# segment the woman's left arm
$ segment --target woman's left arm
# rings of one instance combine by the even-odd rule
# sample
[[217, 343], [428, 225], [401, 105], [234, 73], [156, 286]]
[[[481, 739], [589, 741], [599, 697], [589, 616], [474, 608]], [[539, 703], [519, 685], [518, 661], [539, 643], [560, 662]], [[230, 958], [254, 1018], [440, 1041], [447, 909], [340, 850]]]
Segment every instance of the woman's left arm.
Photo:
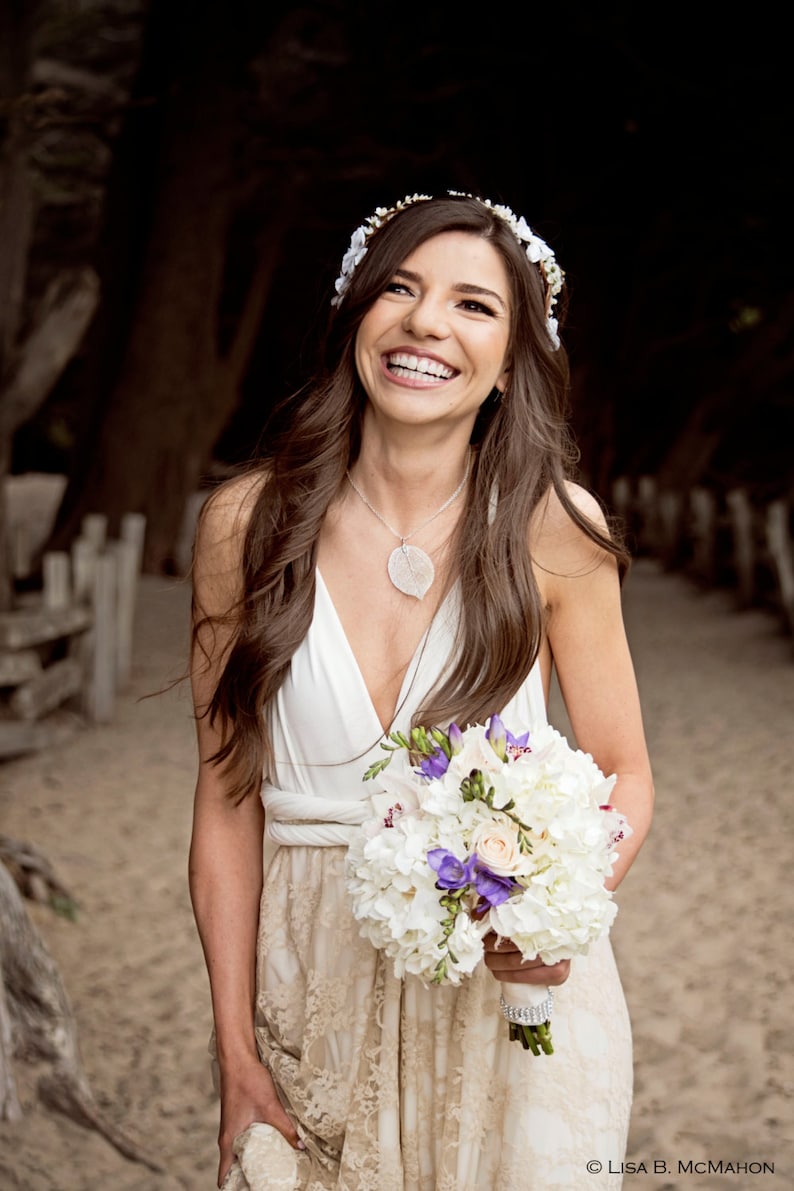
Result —
[[[536, 516], [530, 539], [538, 584], [548, 612], [547, 638], [577, 748], [590, 753], [606, 776], [618, 775], [609, 801], [626, 816], [633, 833], [616, 846], [618, 857], [606, 886], [614, 890], [626, 874], [648, 833], [652, 816], [654, 791], [635, 674], [623, 620], [621, 594], [617, 565], [612, 555], [595, 544], [572, 520], [555, 496], [551, 496]], [[548, 967], [536, 958], [525, 962], [516, 946], [489, 933], [485, 940], [485, 964], [498, 981], [552, 986], [564, 983], [571, 969], [569, 959]], [[603, 528], [604, 522], [598, 502], [574, 485], [570, 493], [584, 513]]]
[[[619, 855], [608, 884], [612, 890], [621, 883], [647, 835], [652, 818], [654, 790], [635, 672], [625, 629], [617, 564], [611, 555], [596, 545], [573, 523], [555, 496], [548, 503], [537, 532], [535, 556], [539, 581], [548, 611], [547, 635], [560, 688], [577, 747], [591, 754], [605, 775], [617, 774], [617, 782], [609, 801], [627, 818], [633, 832], [616, 849]], [[583, 513], [602, 527], [605, 523], [598, 503], [582, 489], [571, 485], [571, 494]]]

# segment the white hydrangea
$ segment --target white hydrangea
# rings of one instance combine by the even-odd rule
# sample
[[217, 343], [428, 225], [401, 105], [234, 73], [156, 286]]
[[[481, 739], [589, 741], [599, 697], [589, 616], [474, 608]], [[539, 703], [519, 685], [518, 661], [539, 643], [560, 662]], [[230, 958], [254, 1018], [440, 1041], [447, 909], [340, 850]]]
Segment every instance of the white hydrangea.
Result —
[[[605, 777], [589, 754], [572, 748], [558, 731], [547, 724], [525, 737], [503, 733], [497, 741], [481, 724], [444, 736], [446, 771], [430, 778], [412, 768], [403, 742], [392, 754], [395, 766], [380, 773], [381, 790], [373, 797], [374, 817], [355, 835], [347, 855], [347, 884], [362, 934], [393, 961], [397, 976], [412, 974], [427, 982], [457, 983], [475, 969], [483, 954], [483, 936], [490, 930], [513, 941], [527, 958], [538, 956], [549, 965], [582, 953], [611, 927], [617, 908], [605, 883], [613, 868], [615, 841], [632, 831], [621, 815], [607, 803], [616, 777]], [[500, 903], [482, 900], [474, 873], [509, 881], [511, 890]], [[440, 871], [430, 863], [436, 849], [463, 874], [458, 885], [439, 886]], [[464, 791], [473, 771], [483, 776], [482, 797]]]

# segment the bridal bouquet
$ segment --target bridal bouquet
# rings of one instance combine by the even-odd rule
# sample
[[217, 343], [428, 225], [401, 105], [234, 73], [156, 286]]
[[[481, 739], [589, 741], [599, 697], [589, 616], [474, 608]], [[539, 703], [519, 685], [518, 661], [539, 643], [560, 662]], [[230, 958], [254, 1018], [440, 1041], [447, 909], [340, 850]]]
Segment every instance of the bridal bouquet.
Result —
[[[483, 938], [489, 931], [516, 944], [525, 960], [538, 957], [548, 965], [586, 952], [590, 944], [608, 931], [618, 909], [604, 883], [612, 872], [615, 844], [632, 832], [624, 817], [608, 804], [616, 776], [606, 778], [589, 754], [574, 749], [550, 724], [515, 737], [494, 714], [485, 726], [412, 729], [408, 735], [395, 731], [382, 746], [390, 754], [366, 770], [365, 780], [379, 776], [384, 791], [372, 797], [375, 816], [364, 824], [347, 851], [347, 884], [362, 935], [393, 960], [397, 977], [413, 973], [426, 984], [459, 983], [474, 970], [484, 953]], [[535, 1053], [553, 1053], [549, 1022], [553, 997], [550, 990], [527, 984], [502, 983], [501, 1005], [511, 1037]], [[395, 754], [402, 751], [404, 764], [385, 772]]]

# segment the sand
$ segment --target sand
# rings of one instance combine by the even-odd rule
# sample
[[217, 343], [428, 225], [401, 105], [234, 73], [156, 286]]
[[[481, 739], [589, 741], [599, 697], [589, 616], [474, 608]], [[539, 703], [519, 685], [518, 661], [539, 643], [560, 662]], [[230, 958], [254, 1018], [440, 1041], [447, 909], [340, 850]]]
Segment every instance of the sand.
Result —
[[[621, 890], [613, 938], [631, 1014], [635, 1041], [636, 1090], [625, 1189], [794, 1187], [794, 1149], [791, 1126], [794, 1077], [790, 1023], [792, 744], [794, 717], [794, 650], [772, 613], [735, 611], [729, 592], [700, 592], [685, 576], [665, 574], [650, 560], [637, 563], [625, 589], [626, 622], [637, 668], [657, 786], [657, 809], [652, 833]], [[77, 1018], [84, 1065], [96, 1097], [112, 1121], [141, 1143], [167, 1172], [159, 1176], [119, 1155], [104, 1139], [36, 1103], [33, 1068], [16, 1066], [26, 1115], [20, 1123], [0, 1123], [0, 1187], [7, 1191], [206, 1191], [215, 1186], [217, 1113], [205, 1054], [210, 1024], [208, 985], [188, 898], [186, 870], [196, 749], [185, 685], [141, 702], [140, 697], [177, 677], [183, 664], [189, 593], [182, 582], [144, 576], [139, 590], [132, 686], [119, 697], [114, 723], [79, 727], [63, 746], [0, 764], [0, 831], [34, 844], [45, 853], [80, 905], [74, 924], [35, 904], [29, 910], [59, 965]], [[774, 1173], [754, 1173], [753, 1163], [774, 1164]], [[574, 1191], [589, 1187], [585, 1170]]]

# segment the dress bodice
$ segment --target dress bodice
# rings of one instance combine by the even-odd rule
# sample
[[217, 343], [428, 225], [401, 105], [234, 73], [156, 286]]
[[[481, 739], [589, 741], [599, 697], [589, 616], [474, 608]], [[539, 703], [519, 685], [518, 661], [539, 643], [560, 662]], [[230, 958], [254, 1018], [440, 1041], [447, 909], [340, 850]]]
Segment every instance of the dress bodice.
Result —
[[[281, 843], [344, 843], [348, 834], [322, 830], [307, 834], [297, 821], [308, 820], [352, 826], [365, 818], [374, 783], [363, 784], [363, 775], [369, 765], [383, 756], [380, 746], [384, 732], [362, 674], [321, 573], [317, 569], [314, 613], [307, 635], [293, 655], [290, 670], [276, 698], [271, 718], [275, 765], [262, 791], [269, 838]], [[449, 663], [453, 654], [459, 610], [458, 585], [451, 589], [419, 643], [404, 676], [392, 729], [408, 730], [414, 714]], [[546, 722], [546, 711], [538, 662], [501, 714], [510, 730], [525, 730]], [[289, 819], [292, 830], [280, 832], [279, 825]]]

